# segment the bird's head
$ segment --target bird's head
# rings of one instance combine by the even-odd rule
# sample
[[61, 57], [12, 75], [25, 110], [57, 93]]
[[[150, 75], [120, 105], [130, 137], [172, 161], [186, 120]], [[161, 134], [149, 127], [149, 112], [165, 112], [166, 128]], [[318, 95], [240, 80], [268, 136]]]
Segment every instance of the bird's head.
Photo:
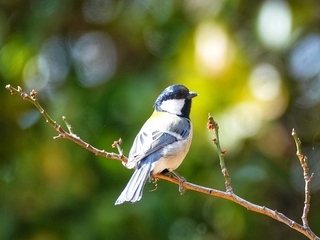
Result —
[[198, 94], [194, 92], [190, 92], [185, 86], [181, 85], [172, 85], [168, 87], [167, 87], [158, 97], [155, 102], [155, 110], [161, 112], [168, 112], [168, 113], [177, 115], [183, 117], [189, 118], [191, 107], [192, 98], [196, 97]]

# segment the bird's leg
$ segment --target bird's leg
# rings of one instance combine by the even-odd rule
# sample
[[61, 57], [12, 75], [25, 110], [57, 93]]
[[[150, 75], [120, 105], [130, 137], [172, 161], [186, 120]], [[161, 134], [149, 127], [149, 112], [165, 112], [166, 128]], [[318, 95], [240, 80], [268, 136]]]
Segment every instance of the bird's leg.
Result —
[[184, 186], [183, 185], [184, 182], [186, 182], [186, 179], [175, 171], [170, 172], [179, 180], [179, 191], [181, 195], [184, 194], [185, 190], [186, 190]]

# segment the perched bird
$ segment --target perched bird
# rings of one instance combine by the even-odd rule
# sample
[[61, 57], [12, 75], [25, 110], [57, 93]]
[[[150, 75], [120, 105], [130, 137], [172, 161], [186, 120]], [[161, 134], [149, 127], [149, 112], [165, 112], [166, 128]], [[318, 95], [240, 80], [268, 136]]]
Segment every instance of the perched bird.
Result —
[[192, 138], [192, 125], [189, 116], [191, 108], [192, 98], [196, 97], [198, 94], [194, 92], [190, 92], [184, 85], [173, 85], [166, 88], [157, 98], [154, 105], [155, 110], [149, 119], [145, 123], [137, 135], [130, 150], [126, 167], [130, 169], [135, 168], [133, 175], [115, 203], [117, 205], [127, 202], [133, 203], [139, 201], [142, 196], [144, 186], [146, 182], [151, 176], [151, 174], [156, 174], [165, 170], [172, 171], [176, 169], [182, 162], [189, 150]]

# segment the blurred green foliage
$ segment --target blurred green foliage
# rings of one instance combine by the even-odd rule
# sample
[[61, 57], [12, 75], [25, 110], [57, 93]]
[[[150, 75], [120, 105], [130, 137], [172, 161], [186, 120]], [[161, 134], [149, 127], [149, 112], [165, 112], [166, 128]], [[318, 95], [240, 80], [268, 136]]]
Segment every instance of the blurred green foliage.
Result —
[[157, 191], [149, 192], [155, 186], [147, 184], [141, 202], [114, 206], [114, 202], [132, 174], [118, 162], [97, 157], [69, 141], [51, 139], [56, 133], [41, 117], [32, 105], [8, 93], [4, 88], [5, 84], [20, 85], [25, 91], [37, 90], [39, 101], [53, 118], [62, 124], [61, 116], [65, 114], [78, 135], [96, 147], [110, 151], [112, 142], [121, 136], [124, 150], [127, 154], [135, 135], [151, 113], [153, 102], [161, 91], [170, 84], [181, 83], [200, 94], [193, 103], [191, 117], [195, 130], [193, 144], [187, 157], [178, 170], [189, 182], [224, 190], [224, 185], [216, 152], [206, 129], [207, 112], [211, 112], [220, 125], [222, 147], [227, 149], [226, 161], [235, 193], [252, 202], [276, 209], [299, 223], [303, 207], [303, 180], [290, 129], [295, 128], [303, 143], [303, 151], [309, 158], [310, 171], [315, 173], [312, 185], [312, 196], [309, 223], [314, 232], [320, 235], [320, 165], [319, 126], [320, 114], [320, 66], [319, 1], [244, 1], [221, 0], [216, 1], [96, 0], [0, 0], [0, 81], [3, 87], [0, 96], [2, 104], [0, 123], [1, 136], [0, 187], [0, 239], [84, 239], [231, 239], [306, 239], [301, 234], [274, 220], [248, 211], [233, 203], [188, 191], [180, 197], [177, 186], [160, 180]]

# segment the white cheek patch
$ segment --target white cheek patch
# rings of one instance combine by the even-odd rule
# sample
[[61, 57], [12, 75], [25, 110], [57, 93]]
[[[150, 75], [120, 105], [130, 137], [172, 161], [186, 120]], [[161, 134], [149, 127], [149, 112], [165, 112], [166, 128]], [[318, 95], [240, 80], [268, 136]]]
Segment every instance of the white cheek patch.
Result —
[[167, 112], [178, 115], [181, 115], [182, 113], [181, 111], [184, 106], [185, 102], [185, 99], [169, 99], [171, 100], [167, 100], [163, 101], [160, 107], [161, 107], [161, 109]]

